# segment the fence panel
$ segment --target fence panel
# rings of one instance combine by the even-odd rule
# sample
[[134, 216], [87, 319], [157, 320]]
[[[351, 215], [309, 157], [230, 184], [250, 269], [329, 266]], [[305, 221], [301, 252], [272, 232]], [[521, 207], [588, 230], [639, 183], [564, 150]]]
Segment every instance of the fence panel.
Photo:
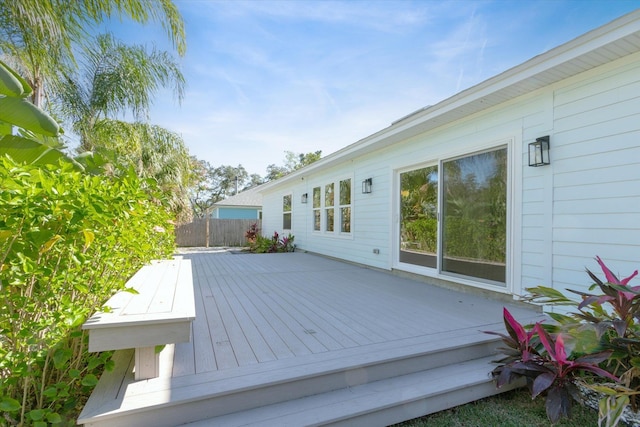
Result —
[[258, 228], [261, 228], [261, 221], [253, 219], [216, 219], [196, 218], [193, 222], [176, 227], [176, 245], [182, 247], [244, 246], [246, 243], [245, 233], [253, 223], [258, 223]]

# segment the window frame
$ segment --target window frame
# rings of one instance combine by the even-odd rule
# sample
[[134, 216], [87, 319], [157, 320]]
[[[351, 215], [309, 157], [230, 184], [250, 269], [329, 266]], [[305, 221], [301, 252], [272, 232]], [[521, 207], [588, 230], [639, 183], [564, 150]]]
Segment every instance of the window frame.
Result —
[[[322, 231], [322, 214], [323, 210], [322, 203], [322, 186], [313, 186], [312, 189], [312, 222], [313, 232], [318, 232], [318, 233]], [[317, 201], [316, 198], [316, 189], [317, 191]]]
[[[312, 196], [318, 188], [320, 192], [320, 205], [316, 207], [315, 200], [312, 200], [312, 212], [311, 231], [315, 234], [327, 237], [332, 237], [353, 238], [353, 234], [354, 190], [354, 179], [352, 174], [348, 176], [341, 176], [335, 179], [322, 181], [312, 185]], [[340, 184], [345, 181], [349, 181], [349, 193], [347, 199], [350, 203], [341, 204], [342, 199]], [[349, 231], [343, 231], [344, 224], [343, 223], [342, 213], [344, 208], [349, 208]], [[333, 201], [332, 205], [327, 205], [326, 188], [333, 185]], [[333, 222], [333, 229], [328, 231], [328, 216], [332, 216]], [[319, 229], [316, 228], [317, 216], [320, 215]]]
[[[292, 193], [282, 195], [282, 229], [290, 232], [293, 228], [293, 197]], [[289, 198], [289, 210], [285, 210], [286, 204], [284, 199]], [[288, 217], [288, 222], [289, 228], [286, 227], [287, 223], [287, 215]]]
[[[513, 265], [518, 259], [518, 253], [513, 241], [514, 235], [518, 233], [514, 211], [518, 208], [514, 205], [518, 199], [516, 195], [518, 170], [514, 168], [521, 153], [519, 149], [520, 137], [514, 135], [505, 137], [493, 139], [489, 142], [470, 145], [463, 149], [444, 153], [435, 157], [425, 157], [423, 161], [406, 165], [399, 165], [394, 168], [394, 194], [392, 198], [396, 219], [394, 227], [394, 249], [393, 266], [397, 269], [417, 274], [455, 282], [461, 284], [503, 293], [511, 293], [517, 291], [517, 282], [515, 282]], [[506, 149], [506, 214], [505, 222], [506, 226], [506, 261], [505, 282], [498, 282], [476, 277], [447, 272], [442, 270], [442, 214], [442, 192], [445, 188], [442, 184], [442, 178], [444, 171], [444, 163], [449, 161], [501, 149]], [[438, 205], [437, 209], [438, 223], [437, 262], [435, 267], [429, 267], [400, 260], [401, 240], [401, 174], [428, 167], [437, 165], [439, 186], [438, 193]]]

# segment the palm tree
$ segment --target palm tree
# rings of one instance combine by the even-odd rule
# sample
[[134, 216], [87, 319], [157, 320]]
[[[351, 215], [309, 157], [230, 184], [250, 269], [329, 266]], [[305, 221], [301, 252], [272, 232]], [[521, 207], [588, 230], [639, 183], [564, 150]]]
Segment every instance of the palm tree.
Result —
[[186, 45], [183, 20], [177, 8], [171, 0], [148, 1], [144, 0], [22, 0], [16, 1], [6, 0], [0, 2], [0, 50], [5, 60], [22, 75], [33, 89], [32, 102], [37, 106], [42, 106], [46, 87], [48, 92], [55, 93], [60, 86], [60, 77], [75, 68], [75, 48], [79, 45], [84, 45], [90, 39], [88, 30], [106, 18], [129, 18], [138, 23], [145, 23], [150, 20], [161, 23], [180, 56], [186, 52]]
[[[163, 202], [174, 212], [180, 221], [189, 219], [190, 205], [187, 190], [191, 179], [189, 154], [184, 142], [180, 136], [166, 129], [148, 124], [148, 112], [154, 93], [162, 87], [171, 86], [177, 99], [182, 99], [185, 81], [175, 60], [166, 52], [154, 50], [148, 52], [143, 46], [123, 44], [107, 34], [96, 37], [94, 43], [87, 47], [81, 60], [83, 67], [79, 72], [68, 75], [56, 103], [60, 113], [70, 124], [72, 129], [80, 138], [79, 152], [95, 152], [108, 159], [112, 167], [112, 173], [132, 168], [140, 177], [156, 179], [161, 190]], [[135, 121], [129, 122], [117, 119], [124, 116], [132, 116]]]
[[153, 94], [161, 87], [172, 86], [174, 94], [179, 101], [183, 97], [185, 81], [177, 63], [167, 52], [154, 50], [148, 53], [142, 45], [130, 46], [115, 40], [110, 34], [98, 36], [92, 45], [88, 46], [83, 57], [83, 67], [80, 73], [68, 74], [59, 95], [59, 106], [61, 115], [72, 123], [73, 130], [80, 136], [80, 151], [91, 151], [102, 145], [97, 139], [101, 135], [94, 132], [98, 120], [114, 119], [120, 115], [132, 114], [136, 121], [147, 121]]

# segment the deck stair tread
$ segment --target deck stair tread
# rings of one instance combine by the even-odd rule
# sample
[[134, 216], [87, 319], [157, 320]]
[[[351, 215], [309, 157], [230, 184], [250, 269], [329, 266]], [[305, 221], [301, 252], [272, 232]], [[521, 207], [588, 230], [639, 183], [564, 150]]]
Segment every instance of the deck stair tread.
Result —
[[[230, 427], [249, 426], [316, 426], [348, 422], [351, 425], [383, 426], [472, 401], [479, 390], [493, 394], [498, 392], [490, 377], [491, 363], [494, 358], [490, 356], [482, 358], [401, 376], [390, 378], [320, 394], [191, 423], [184, 425], [189, 427], [220, 426]], [[414, 415], [410, 412], [412, 404], [418, 407]], [[462, 389], [467, 389], [468, 393], [451, 393]], [[360, 417], [364, 418], [358, 423]]]
[[[393, 409], [411, 402], [425, 401], [431, 395], [441, 399], [445, 396], [445, 402], [433, 406], [439, 410], [489, 395], [497, 392], [488, 375], [499, 339], [494, 336], [470, 331], [452, 338], [448, 346], [431, 348], [409, 339], [413, 345], [402, 347], [371, 345], [381, 351], [357, 352], [353, 350], [338, 352], [335, 359], [321, 359], [312, 354], [304, 364], [298, 357], [295, 364], [288, 365], [281, 361], [269, 362], [275, 367], [267, 371], [254, 371], [238, 370], [236, 375], [222, 371], [203, 382], [202, 375], [195, 378], [154, 379], [139, 382], [127, 381], [119, 385], [116, 380], [104, 382], [118, 392], [111, 392], [112, 398], [103, 398], [110, 393], [95, 393], [103, 399], [87, 405], [79, 422], [89, 425], [158, 425], [159, 419], [171, 426], [190, 421], [215, 419], [214, 425], [234, 425], [247, 414], [258, 425], [280, 413], [287, 418], [274, 420], [274, 425], [313, 425], [312, 419], [325, 411], [337, 416], [341, 409], [350, 410], [361, 407], [362, 417], [375, 407], [383, 411], [388, 407]], [[171, 412], [185, 405], [193, 407], [198, 416], [174, 418]], [[451, 388], [470, 388], [472, 398], [464, 398], [469, 393], [455, 393], [464, 397], [462, 402], [457, 402], [457, 398], [446, 397]], [[311, 407], [303, 416], [308, 418], [298, 419], [294, 407]], [[128, 354], [123, 350], [120, 366], [127, 365]], [[425, 413], [424, 404], [418, 403], [417, 416]], [[482, 394], [473, 393], [473, 387], [483, 387]], [[432, 389], [424, 389], [422, 382], [431, 384]], [[402, 403], [395, 400], [401, 397]]]

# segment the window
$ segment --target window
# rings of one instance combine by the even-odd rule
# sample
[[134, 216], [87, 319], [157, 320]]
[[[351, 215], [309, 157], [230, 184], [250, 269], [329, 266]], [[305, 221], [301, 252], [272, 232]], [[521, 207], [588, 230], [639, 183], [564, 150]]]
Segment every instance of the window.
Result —
[[313, 231], [321, 231], [321, 187], [313, 187], [313, 199], [312, 203], [313, 213]]
[[335, 216], [334, 207], [335, 201], [334, 186], [334, 182], [325, 186], [325, 204], [324, 202], [325, 210], [325, 231], [330, 232], [334, 232], [334, 220]]
[[[433, 165], [400, 173], [400, 235], [399, 261], [431, 268], [439, 268], [440, 272], [465, 276], [506, 286], [507, 228], [507, 146], [444, 161], [439, 166]], [[439, 213], [441, 220], [438, 224]]]
[[340, 231], [344, 233], [351, 233], [351, 179], [340, 180], [340, 191], [339, 200], [340, 218], [341, 226]]
[[327, 233], [332, 233], [347, 234], [351, 233], [352, 207], [352, 179], [348, 178], [328, 183], [321, 187], [314, 187], [312, 192], [313, 198], [312, 213], [313, 211], [313, 231]]
[[292, 195], [284, 195], [283, 198], [283, 229], [287, 230], [291, 230], [292, 222]]

